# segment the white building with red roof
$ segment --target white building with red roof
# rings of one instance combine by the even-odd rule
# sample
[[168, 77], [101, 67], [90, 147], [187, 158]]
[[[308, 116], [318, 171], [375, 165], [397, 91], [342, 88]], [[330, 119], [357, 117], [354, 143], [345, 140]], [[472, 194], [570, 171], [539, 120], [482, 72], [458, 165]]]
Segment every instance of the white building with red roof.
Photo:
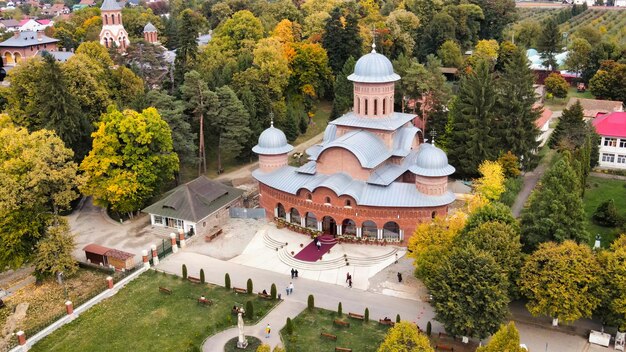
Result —
[[601, 138], [599, 153], [599, 163], [600, 167], [605, 168], [622, 169], [626, 170], [626, 112], [614, 112], [595, 118], [592, 123]]

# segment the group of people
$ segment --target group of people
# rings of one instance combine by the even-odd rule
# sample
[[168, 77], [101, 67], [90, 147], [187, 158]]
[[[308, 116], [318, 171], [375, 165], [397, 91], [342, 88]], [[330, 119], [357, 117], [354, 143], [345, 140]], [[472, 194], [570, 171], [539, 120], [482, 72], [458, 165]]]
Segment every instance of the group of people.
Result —
[[291, 283], [286, 287], [286, 291], [287, 295], [289, 295], [293, 293], [293, 291], [294, 287], [293, 282], [289, 282]]
[[293, 267], [291, 270], [291, 277], [292, 279], [297, 278], [298, 278], [298, 271], [296, 268], [295, 271]]

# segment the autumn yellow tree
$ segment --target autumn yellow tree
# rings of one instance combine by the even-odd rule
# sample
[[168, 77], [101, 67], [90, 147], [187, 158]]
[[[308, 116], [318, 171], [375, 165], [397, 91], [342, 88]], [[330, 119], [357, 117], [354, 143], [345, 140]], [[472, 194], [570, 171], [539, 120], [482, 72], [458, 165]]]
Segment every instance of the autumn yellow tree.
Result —
[[499, 199], [501, 194], [505, 191], [504, 180], [505, 180], [502, 166], [498, 162], [486, 160], [481, 163], [479, 167], [479, 172], [482, 176], [475, 183], [475, 192], [490, 201], [494, 201]]
[[491, 338], [488, 344], [477, 349], [476, 352], [522, 352], [527, 351], [520, 346], [520, 339], [519, 332], [516, 328], [514, 322], [510, 322], [505, 325], [503, 324], [500, 328]]
[[378, 349], [378, 352], [434, 352], [434, 350], [430, 344], [428, 338], [419, 332], [415, 324], [405, 321], [396, 324], [388, 332], [383, 342]]

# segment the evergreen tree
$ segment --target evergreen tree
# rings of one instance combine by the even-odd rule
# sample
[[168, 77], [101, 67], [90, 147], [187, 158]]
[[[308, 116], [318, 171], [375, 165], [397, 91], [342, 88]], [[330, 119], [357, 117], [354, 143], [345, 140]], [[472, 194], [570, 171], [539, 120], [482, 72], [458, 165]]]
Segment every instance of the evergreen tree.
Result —
[[581, 197], [579, 180], [567, 157], [562, 157], [546, 172], [537, 188], [532, 192], [527, 205], [522, 212], [521, 222], [522, 236], [522, 242], [526, 251], [532, 251], [541, 243], [551, 241], [562, 242], [569, 239], [584, 243], [588, 241], [589, 235], [586, 229], [586, 218]]
[[330, 118], [334, 119], [349, 111], [353, 104], [353, 84], [346, 78], [353, 73], [355, 64], [356, 63], [355, 59], [351, 55], [345, 63], [340, 73], [337, 74], [334, 86], [334, 100]]
[[357, 58], [361, 56], [361, 48], [362, 40], [359, 33], [358, 19], [355, 13], [351, 11], [345, 10], [340, 7], [336, 7], [332, 11], [329, 18], [326, 23], [325, 28], [325, 33], [322, 39], [322, 45], [327, 52], [330, 66], [334, 73], [339, 73], [349, 57]]
[[542, 31], [537, 44], [537, 48], [543, 60], [543, 65], [552, 71], [559, 70], [555, 56], [561, 51], [561, 46], [562, 36], [555, 18], [551, 17], [544, 21]]
[[288, 109], [287, 116], [287, 120], [284, 128], [284, 132], [288, 140], [288, 141], [292, 142], [298, 137], [299, 133], [299, 116], [294, 112], [290, 112]]
[[180, 14], [177, 20], [177, 51], [174, 65], [175, 69], [174, 75], [176, 84], [178, 85], [182, 84], [184, 80], [184, 75], [188, 72], [195, 62], [198, 53], [198, 49], [197, 36], [198, 38], [201, 22], [200, 16], [190, 9], [185, 9]]
[[460, 84], [458, 98], [450, 112], [452, 130], [449, 136], [448, 147], [450, 162], [457, 168], [457, 172], [464, 176], [476, 176], [478, 172], [478, 166], [484, 160], [494, 160], [499, 153], [495, 149], [495, 139], [493, 130], [495, 117], [496, 93], [493, 76], [488, 63], [481, 60], [473, 71], [462, 78]]
[[507, 293], [507, 279], [499, 266], [491, 255], [484, 251], [477, 249], [472, 243], [466, 246], [455, 248], [447, 260], [440, 266], [435, 268], [432, 279], [427, 282], [428, 288], [432, 295], [437, 320], [443, 324], [447, 332], [455, 336], [465, 336], [483, 339], [496, 331], [505, 319], [508, 312], [507, 307], [509, 300]]
[[534, 76], [529, 66], [525, 51], [516, 49], [504, 66], [504, 71], [498, 81], [498, 122], [501, 126], [496, 131], [501, 133], [497, 138], [500, 146], [509, 151], [520, 159], [523, 167], [527, 167], [535, 157], [534, 152], [539, 144], [537, 137], [539, 133], [535, 123], [540, 115], [540, 110], [533, 108], [536, 101], [533, 84]]
[[569, 108], [564, 109], [556, 127], [551, 136], [549, 143], [550, 148], [554, 148], [562, 144], [569, 145], [574, 149], [582, 146], [585, 142], [587, 129], [584, 120], [584, 115], [582, 105], [578, 99], [576, 103]]
[[219, 104], [215, 118], [212, 122], [213, 129], [217, 134], [218, 139], [217, 160], [218, 171], [222, 172], [222, 156], [233, 157], [237, 157], [242, 150], [251, 133], [249, 127], [249, 116], [243, 105], [229, 86], [223, 86], [216, 91]]

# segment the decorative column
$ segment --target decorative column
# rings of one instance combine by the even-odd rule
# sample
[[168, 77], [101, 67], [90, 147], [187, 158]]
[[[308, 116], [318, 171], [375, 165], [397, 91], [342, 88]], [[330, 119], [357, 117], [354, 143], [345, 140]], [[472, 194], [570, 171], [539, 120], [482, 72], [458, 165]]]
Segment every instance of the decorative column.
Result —
[[377, 229], [377, 238], [378, 240], [382, 240], [383, 238], [383, 229], [379, 229], [381, 228]]
[[286, 217], [285, 217], [287, 222], [290, 223], [291, 221], [291, 213], [289, 212], [290, 213], [286, 213]]
[[181, 249], [186, 247], [186, 243], [184, 231], [183, 229], [179, 229], [179, 240]]
[[301, 227], [306, 227], [306, 219], [305, 217], [301, 217], [300, 219], [301, 223]]
[[356, 236], [357, 238], [361, 238], [362, 236], [362, 227], [357, 227], [356, 230]]
[[67, 315], [72, 315], [73, 313], [73, 305], [71, 301], [66, 301], [65, 303]]
[[274, 217], [278, 217], [278, 207], [274, 207]]
[[172, 249], [173, 254], [178, 252], [178, 246], [176, 242], [176, 234], [174, 233], [170, 233], [170, 237]]
[[109, 277], [106, 278], [108, 289], [113, 289], [114, 285], [113, 282], [113, 278], [109, 276]]
[[156, 245], [152, 245], [151, 248], [152, 253], [153, 265], [155, 266], [159, 264], [159, 260], [158, 256], [157, 249]]
[[18, 340], [18, 344], [21, 346], [24, 346], [26, 343], [26, 337], [24, 331], [19, 330], [16, 334]]
[[318, 231], [322, 231], [322, 221], [317, 221], [317, 229]]
[[142, 258], [143, 264], [145, 268], [149, 268], [150, 266], [148, 258], [148, 251], [146, 250], [142, 250]]
[[404, 231], [405, 230], [401, 229], [399, 231], [399, 237], [400, 241], [404, 241]]
[[337, 231], [337, 235], [341, 235], [343, 234], [342, 231], [342, 225], [336, 225]]

